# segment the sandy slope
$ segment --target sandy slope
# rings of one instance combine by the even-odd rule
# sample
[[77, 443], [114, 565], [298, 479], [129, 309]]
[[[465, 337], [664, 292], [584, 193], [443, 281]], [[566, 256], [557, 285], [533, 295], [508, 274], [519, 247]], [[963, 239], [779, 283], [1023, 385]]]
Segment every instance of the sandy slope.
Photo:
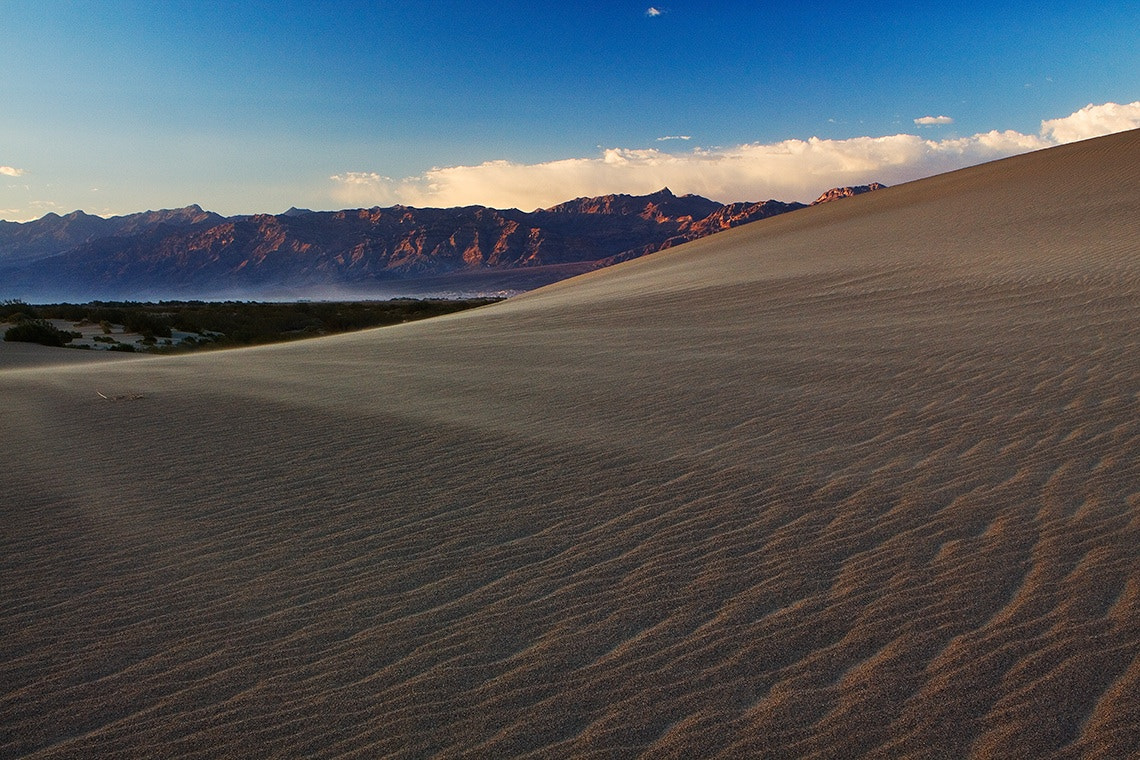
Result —
[[1, 371], [0, 756], [132, 756], [811, 757], [1126, 757], [1140, 746], [1140, 132], [1036, 153], [774, 218], [473, 312], [379, 331], [238, 352]]

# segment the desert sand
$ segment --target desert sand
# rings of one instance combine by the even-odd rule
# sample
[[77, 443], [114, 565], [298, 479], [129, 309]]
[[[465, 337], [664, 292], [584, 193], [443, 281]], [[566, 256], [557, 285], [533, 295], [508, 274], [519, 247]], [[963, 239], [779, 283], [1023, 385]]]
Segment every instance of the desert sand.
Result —
[[0, 354], [0, 589], [0, 757], [924, 757], [1130, 757], [1140, 749], [1140, 131], [1034, 153], [791, 213], [538, 290], [500, 304], [426, 322], [292, 344], [200, 355], [44, 364], [43, 358], [91, 353], [5, 346]]

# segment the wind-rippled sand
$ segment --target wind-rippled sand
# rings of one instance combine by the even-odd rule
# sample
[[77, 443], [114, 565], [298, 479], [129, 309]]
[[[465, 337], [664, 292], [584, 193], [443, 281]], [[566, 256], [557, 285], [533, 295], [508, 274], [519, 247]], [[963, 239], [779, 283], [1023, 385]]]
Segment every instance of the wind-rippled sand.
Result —
[[1140, 132], [1132, 132], [1015, 158], [774, 218], [469, 313], [393, 328], [282, 346], [183, 357], [33, 366], [47, 350], [0, 346], [0, 590], [0, 757], [881, 757], [1131, 757], [1140, 747]]

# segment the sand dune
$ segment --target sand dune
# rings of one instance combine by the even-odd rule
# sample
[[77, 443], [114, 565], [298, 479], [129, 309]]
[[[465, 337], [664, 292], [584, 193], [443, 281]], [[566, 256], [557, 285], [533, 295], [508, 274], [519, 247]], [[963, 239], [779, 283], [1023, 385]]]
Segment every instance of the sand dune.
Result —
[[5, 369], [1, 374], [0, 755], [45, 758], [108, 756], [519, 757], [1129, 757], [1140, 749], [1140, 132], [1131, 132], [1035, 153], [785, 215], [452, 317], [330, 339], [217, 354]]

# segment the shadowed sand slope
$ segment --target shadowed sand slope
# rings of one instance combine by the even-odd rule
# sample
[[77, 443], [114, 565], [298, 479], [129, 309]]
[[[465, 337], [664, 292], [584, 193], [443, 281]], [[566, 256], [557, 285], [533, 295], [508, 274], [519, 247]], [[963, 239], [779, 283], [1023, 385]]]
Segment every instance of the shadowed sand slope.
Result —
[[0, 755], [48, 758], [106, 756], [525, 757], [1126, 757], [1140, 749], [1140, 133], [1132, 132], [1036, 153], [789, 214], [456, 316], [325, 340], [216, 354], [0, 371], [0, 510]]

